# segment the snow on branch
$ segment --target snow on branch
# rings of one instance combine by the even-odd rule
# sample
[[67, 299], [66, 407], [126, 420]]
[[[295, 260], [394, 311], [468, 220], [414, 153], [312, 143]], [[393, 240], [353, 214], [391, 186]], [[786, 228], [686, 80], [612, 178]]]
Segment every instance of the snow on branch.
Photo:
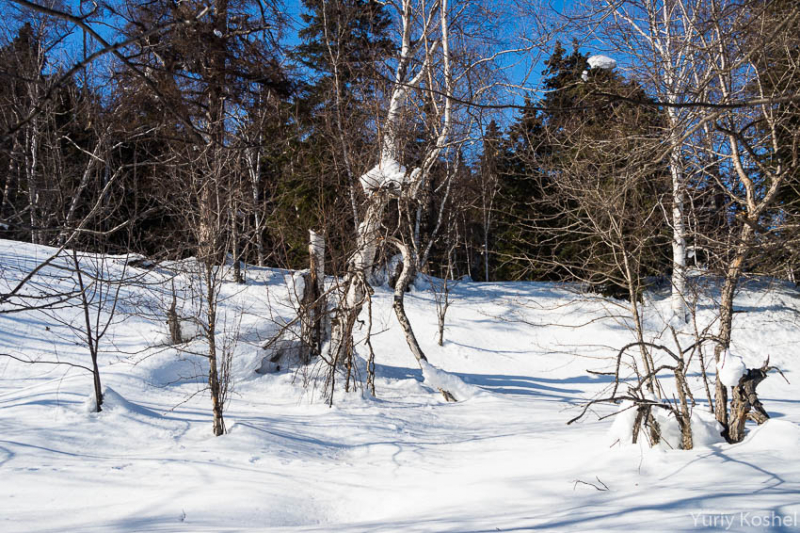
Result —
[[590, 68], [593, 69], [603, 69], [610, 70], [615, 68], [617, 64], [616, 60], [604, 55], [595, 55], [590, 57], [589, 57], [587, 61]]
[[408, 178], [408, 173], [406, 167], [402, 166], [398, 161], [388, 158], [383, 158], [377, 165], [361, 176], [360, 180], [365, 192], [372, 192], [384, 188], [401, 188]]

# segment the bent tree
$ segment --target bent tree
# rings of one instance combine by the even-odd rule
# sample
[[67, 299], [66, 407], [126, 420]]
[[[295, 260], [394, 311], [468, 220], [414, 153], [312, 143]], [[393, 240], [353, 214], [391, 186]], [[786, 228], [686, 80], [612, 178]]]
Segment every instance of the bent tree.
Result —
[[[429, 3], [404, 0], [397, 7], [400, 43], [386, 112], [379, 138], [380, 162], [360, 177], [360, 184], [367, 198], [365, 211], [357, 228], [355, 249], [347, 264], [347, 271], [342, 283], [342, 295], [333, 315], [329, 354], [331, 365], [352, 364], [353, 352], [353, 328], [371, 290], [369, 285], [381, 236], [384, 215], [391, 201], [396, 200], [402, 211], [414, 203], [427, 180], [432, 167], [446, 146], [451, 134], [453, 115], [453, 78], [450, 42], [450, 9], [447, 1]], [[402, 131], [409, 109], [409, 102], [412, 91], [419, 91], [431, 104], [429, 113], [437, 120], [436, 135], [415, 167], [403, 165]], [[419, 362], [426, 359], [414, 336], [404, 310], [402, 291], [396, 292], [394, 308], [412, 352]], [[394, 241], [403, 257], [404, 272], [398, 283], [408, 282], [417, 262], [414, 249], [409, 244], [408, 231], [405, 238]]]

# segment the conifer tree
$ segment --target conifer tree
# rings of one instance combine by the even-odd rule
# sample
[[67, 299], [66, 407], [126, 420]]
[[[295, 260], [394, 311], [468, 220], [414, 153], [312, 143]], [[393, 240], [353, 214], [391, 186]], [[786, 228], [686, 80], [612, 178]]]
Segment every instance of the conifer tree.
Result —
[[374, 121], [378, 108], [375, 104], [384, 84], [378, 73], [377, 66], [391, 52], [392, 46], [388, 33], [391, 20], [384, 6], [375, 0], [303, 0], [305, 11], [301, 16], [305, 26], [297, 33], [302, 42], [290, 54], [301, 69], [309, 74], [298, 99], [297, 128], [302, 142], [298, 143], [296, 161], [276, 209], [276, 216], [295, 220], [295, 230], [287, 235], [287, 249], [291, 251], [292, 264], [298, 266], [306, 263], [307, 229], [326, 227], [329, 254], [337, 271], [344, 263], [357, 221], [361, 198], [357, 177], [369, 167], [373, 139], [369, 138], [370, 122]]
[[627, 295], [627, 288], [617, 255], [591, 226], [599, 220], [588, 212], [587, 198], [592, 195], [603, 202], [617, 201], [616, 193], [627, 187], [625, 210], [604, 214], [627, 229], [619, 234], [649, 242], [647, 249], [641, 248], [641, 276], [665, 272], [663, 226], [651, 217], [647, 228], [637, 227], [637, 210], [650, 212], [664, 193], [663, 168], [631, 168], [625, 151], [643, 156], [647, 139], [656, 140], [661, 118], [657, 111], [649, 111], [620, 100], [612, 101], [605, 94], [623, 94], [635, 99], [646, 98], [641, 88], [608, 69], [590, 69], [585, 55], [575, 47], [570, 54], [558, 42], [546, 64], [544, 86], [547, 92], [539, 105], [541, 112], [528, 100], [520, 117], [509, 130], [500, 170], [503, 211], [497, 253], [508, 259], [499, 272], [504, 279], [581, 279], [615, 295]]

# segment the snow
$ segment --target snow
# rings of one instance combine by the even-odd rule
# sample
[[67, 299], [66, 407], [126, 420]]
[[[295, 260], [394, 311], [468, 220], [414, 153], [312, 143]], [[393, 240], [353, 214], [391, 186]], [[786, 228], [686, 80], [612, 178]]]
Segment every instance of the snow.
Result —
[[742, 358], [736, 355], [730, 353], [730, 350], [726, 350], [723, 354], [717, 366], [717, 371], [721, 382], [728, 387], [732, 387], [737, 386], [742, 376], [746, 373], [747, 368]]
[[[694, 409], [691, 414], [692, 433], [694, 449], [711, 448], [724, 442], [721, 436], [722, 428], [710, 412], [699, 409]], [[637, 416], [637, 410], [633, 402], [627, 400], [620, 403], [617, 413], [613, 416], [613, 422], [609, 430], [607, 439], [609, 446], [617, 446], [624, 447], [633, 445], [632, 439], [634, 422]], [[663, 409], [656, 409], [653, 413], [661, 431], [661, 441], [658, 447], [663, 450], [677, 450], [682, 448], [682, 437], [680, 428], [672, 413]], [[639, 446], [643, 442], [647, 442], [649, 437], [645, 434], [646, 430], [642, 425], [638, 439]]]
[[471, 398], [481, 391], [477, 387], [467, 384], [457, 376], [437, 368], [426, 361], [422, 360], [418, 362], [422, 370], [423, 378], [423, 382], [435, 390], [446, 391], [452, 395], [456, 400], [461, 401]]
[[287, 277], [287, 286], [294, 302], [295, 307], [299, 307], [305, 291], [305, 284], [307, 271], [297, 271], [288, 276]]
[[407, 169], [394, 159], [384, 158], [377, 165], [361, 176], [360, 180], [363, 188], [367, 192], [373, 192], [382, 188], [400, 188], [407, 180]]
[[[721, 435], [722, 428], [710, 412], [695, 408], [692, 412], [691, 418], [693, 445], [695, 450], [700, 450], [724, 443], [724, 440]], [[678, 450], [682, 448], [682, 437], [679, 425], [672, 413], [660, 408], [656, 414], [656, 420], [661, 431], [661, 441], [658, 447], [664, 450]]]
[[194, 318], [180, 318], [179, 320], [182, 339], [187, 340], [193, 339], [202, 335], [203, 333], [203, 329], [198, 320]]
[[[588, 58], [587, 61], [589, 69], [596, 69], [611, 70], [615, 68], [618, 63], [614, 59], [604, 55], [593, 55]], [[589, 74], [588, 70], [583, 70], [581, 74], [581, 79], [586, 83], [589, 79]]]
[[612, 424], [608, 431], [608, 437], [609, 445], [613, 446], [617, 444], [624, 446], [632, 444], [633, 428], [637, 414], [637, 409], [635, 405], [632, 401], [626, 400], [620, 403], [616, 414], [614, 415]]
[[721, 435], [723, 428], [716, 420], [713, 414], [709, 411], [695, 408], [692, 412], [691, 425], [692, 423], [692, 435], [695, 448], [714, 448], [714, 445], [720, 445], [725, 442]]
[[125, 417], [138, 416], [160, 418], [159, 414], [143, 407], [137, 405], [128, 401], [111, 388], [105, 387], [102, 394], [103, 400], [101, 413], [97, 413], [96, 408], [96, 400], [94, 392], [88, 395], [83, 405], [84, 411], [93, 415], [106, 417], [113, 416], [121, 416]]
[[594, 55], [589, 57], [587, 61], [590, 69], [605, 69], [609, 70], [615, 68], [617, 64], [616, 60], [604, 55]]
[[[71, 531], [292, 532], [633, 531], [721, 530], [698, 519], [774, 513], [781, 517], [800, 516], [800, 470], [793, 458], [800, 443], [800, 390], [772, 373], [759, 387], [760, 398], [773, 419], [761, 426], [750, 423], [745, 441], [731, 446], [720, 439], [696, 367], [688, 377], [697, 404], [692, 409], [695, 450], [679, 450], [675, 419], [657, 409], [666, 444], [652, 449], [642, 437], [636, 446], [609, 441], [614, 432], [630, 437], [633, 410], [617, 413], [623, 406], [597, 405], [583, 421], [567, 426], [585, 401], [606, 393], [614, 378], [600, 373], [613, 370], [617, 348], [633, 340], [629, 320], [621, 316], [618, 301], [581, 293], [575, 286], [550, 283], [460, 283], [452, 287], [444, 347], [437, 346], [434, 294], [421, 288], [406, 294], [407, 313], [430, 364], [420, 367], [409, 351], [391, 308], [392, 292], [383, 286], [374, 288], [372, 340], [377, 363], [376, 399], [360, 383], [356, 393], [337, 392], [330, 408], [314, 381], [320, 367], [256, 374], [265, 354], [259, 347], [293, 317], [293, 272], [249, 266], [247, 286], [225, 281], [220, 288], [219, 345], [237, 324], [241, 333], [232, 365], [234, 380], [226, 413], [227, 435], [213, 438], [201, 339], [177, 347], [158, 344], [167, 327], [161, 309], [172, 300], [168, 280], [175, 280], [182, 316], [195, 316], [190, 263], [177, 262], [139, 271], [141, 284], [123, 289], [121, 311], [101, 345], [100, 363], [105, 402], [102, 413], [92, 412], [92, 375], [71, 367], [22, 364], [0, 356], [0, 531], [11, 533]], [[791, 285], [755, 280], [744, 283], [736, 298], [732, 350], [752, 368], [766, 355], [790, 377], [800, 370], [795, 348], [800, 340], [800, 294]], [[65, 307], [53, 311], [0, 314], [0, 352], [85, 365], [90, 355], [66, 324], [81, 324], [80, 309]], [[54, 250], [0, 239], [0, 283], [12, 283]], [[646, 294], [642, 312], [648, 337], [668, 344], [669, 293]], [[31, 290], [74, 286], [57, 263], [43, 270]], [[698, 303], [698, 328], [712, 324], [719, 285], [712, 281]], [[365, 325], [356, 328], [359, 377], [363, 379]], [[443, 385], [460, 401], [449, 404], [436, 389]], [[674, 398], [674, 381], [664, 376], [665, 397]], [[109, 270], [119, 275], [122, 258], [114, 257]], [[690, 333], [678, 332], [685, 347], [692, 343]]]
[[800, 445], [800, 427], [798, 424], [782, 420], [771, 419], [762, 425], [755, 428], [740, 446], [743, 448], [751, 450], [759, 450], [767, 452], [783, 449], [789, 449], [793, 448], [797, 449]]

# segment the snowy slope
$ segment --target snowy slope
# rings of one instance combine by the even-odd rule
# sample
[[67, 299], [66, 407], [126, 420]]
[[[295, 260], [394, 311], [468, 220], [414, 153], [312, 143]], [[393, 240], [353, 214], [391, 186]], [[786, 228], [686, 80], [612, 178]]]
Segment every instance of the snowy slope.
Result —
[[[90, 413], [91, 377], [85, 372], [60, 366], [28, 365], [0, 357], [0, 532], [149, 531], [169, 532], [264, 531], [604, 531], [775, 530], [775, 519], [789, 531], [800, 527], [800, 471], [796, 455], [800, 440], [800, 395], [795, 384], [800, 336], [800, 294], [789, 286], [751, 282], [738, 295], [733, 352], [755, 367], [769, 354], [793, 385], [772, 374], [758, 389], [773, 419], [735, 446], [718, 443], [687, 451], [615, 444], [611, 432], [613, 407], [600, 407], [580, 424], [566, 425], [582, 403], [607, 387], [610, 377], [585, 372], [611, 370], [615, 351], [633, 338], [618, 302], [582, 295], [568, 287], [539, 283], [459, 283], [453, 290], [444, 347], [437, 347], [434, 296], [430, 289], [411, 292], [406, 297], [409, 315], [431, 363], [461, 378], [473, 393], [464, 401], [449, 404], [426, 382], [395, 323], [388, 290], [376, 289], [372, 340], [378, 360], [377, 399], [361, 393], [337, 394], [332, 408], [322, 401], [320, 392], [302, 388], [303, 372], [257, 375], [261, 343], [291, 316], [291, 272], [250, 268], [248, 286], [224, 285], [222, 323], [242, 334], [234, 362], [236, 380], [227, 419], [228, 435], [212, 437], [210, 400], [197, 392], [203, 382], [203, 359], [162, 346], [167, 327], [155, 309], [168, 299], [169, 264], [155, 271], [140, 271], [141, 286], [123, 291], [124, 305], [105, 342], [101, 369], [107, 404], [102, 414]], [[88, 364], [88, 353], [60, 321], [78, 320], [77, 309], [0, 315], [0, 353]], [[0, 240], [0, 260], [5, 280], [20, 276], [48, 254], [45, 248]], [[662, 330], [669, 303], [662, 295], [651, 295], [645, 317], [654, 337]], [[68, 287], [72, 282], [56, 265], [43, 271], [42, 284]], [[695, 375], [691, 380], [700, 411], [708, 407]], [[713, 301], [701, 301], [701, 321], [713, 320]], [[179, 287], [192, 285], [189, 273], [175, 278]]]

